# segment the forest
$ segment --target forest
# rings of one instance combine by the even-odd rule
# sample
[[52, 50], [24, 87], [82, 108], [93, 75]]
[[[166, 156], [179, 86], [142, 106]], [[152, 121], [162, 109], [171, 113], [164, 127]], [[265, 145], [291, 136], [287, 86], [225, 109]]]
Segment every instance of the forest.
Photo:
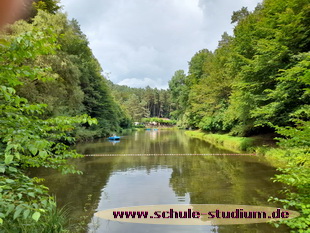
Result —
[[145, 88], [134, 88], [126, 86], [121, 86], [108, 81], [109, 86], [115, 99], [120, 105], [127, 113], [133, 121], [137, 122], [141, 122], [142, 118], [148, 118], [153, 117], [162, 118], [166, 118], [170, 117], [170, 112], [172, 111], [173, 107], [171, 103], [171, 98], [170, 91], [168, 90], [147, 87]]
[[274, 181], [286, 184], [285, 198], [274, 197], [269, 199], [287, 208], [295, 208], [302, 216], [284, 223], [297, 232], [308, 232], [310, 221], [310, 170], [309, 166], [310, 140], [310, 71], [310, 6], [308, 0], [264, 0], [252, 13], [245, 8], [232, 13], [231, 22], [234, 26], [233, 36], [224, 32], [216, 50], [200, 49], [189, 62], [188, 73], [183, 70], [177, 70], [169, 82], [169, 90], [160, 90], [156, 88], [132, 88], [114, 84], [103, 75], [102, 68], [90, 49], [88, 40], [81, 30], [77, 20], [70, 20], [60, 10], [58, 0], [35, 0], [29, 15], [2, 29], [0, 43], [0, 226], [8, 232], [65, 232], [66, 212], [56, 207], [56, 201], [50, 196], [46, 187], [40, 184], [41, 179], [28, 177], [25, 172], [29, 167], [41, 167], [57, 169], [64, 173], [80, 173], [67, 159], [83, 157], [70, 147], [79, 141], [102, 137], [132, 127], [134, 121], [141, 122], [148, 118], [170, 118], [177, 123], [179, 127], [197, 129], [209, 134], [220, 134], [249, 137], [256, 135], [272, 134], [278, 142], [275, 148], [259, 147], [254, 149], [256, 153], [272, 158], [287, 166], [279, 166], [281, 173], [275, 177]]
[[226, 134], [234, 136], [273, 135], [278, 141], [278, 149], [256, 148], [257, 152], [276, 159], [276, 160], [288, 165], [280, 170], [284, 173], [277, 176], [275, 180], [292, 186], [285, 191], [286, 199], [274, 198], [285, 206], [297, 208], [303, 214], [301, 218], [291, 221], [288, 225], [299, 232], [308, 232], [310, 220], [310, 178], [309, 174], [310, 132], [310, 51], [310, 6], [308, 0], [265, 0], [250, 13], [245, 7], [232, 13], [231, 22], [234, 26], [234, 31], [232, 37], [224, 32], [217, 48], [214, 52], [204, 49], [197, 52], [189, 62], [188, 75], [182, 70], [176, 71], [169, 83], [173, 105], [175, 109], [171, 112], [171, 116], [178, 121], [179, 126], [185, 128], [195, 128], [209, 133]]
[[46, 187], [38, 184], [41, 180], [37, 178], [29, 178], [24, 172], [30, 167], [43, 167], [57, 169], [64, 173], [81, 173], [68, 163], [68, 159], [82, 157], [70, 147], [75, 141], [104, 136], [114, 132], [118, 132], [123, 128], [130, 127], [132, 120], [127, 113], [115, 100], [108, 85], [108, 81], [103, 77], [101, 68], [89, 47], [87, 39], [80, 29], [78, 22], [74, 20], [69, 20], [65, 14], [60, 12], [59, 2], [51, 0], [33, 2], [29, 15], [2, 29], [0, 45], [0, 113], [1, 117], [0, 134], [0, 220], [1, 228], [9, 232], [63, 232], [63, 222], [67, 221], [62, 210], [57, 209], [55, 200], [49, 195]]
[[274, 132], [274, 126], [294, 126], [294, 119], [307, 120], [309, 116], [309, 27], [309, 5], [307, 1], [295, 0], [297, 1], [265, 1], [257, 6], [254, 12], [248, 12], [246, 8], [234, 13], [231, 22], [235, 25], [233, 37], [224, 32], [217, 48], [214, 52], [204, 49], [196, 53], [189, 62], [189, 71], [187, 76], [183, 70], [176, 71], [169, 84], [174, 102], [178, 108], [171, 114], [178, 120], [180, 125], [189, 126], [213, 132], [228, 132], [234, 135], [247, 136], [264, 132]]

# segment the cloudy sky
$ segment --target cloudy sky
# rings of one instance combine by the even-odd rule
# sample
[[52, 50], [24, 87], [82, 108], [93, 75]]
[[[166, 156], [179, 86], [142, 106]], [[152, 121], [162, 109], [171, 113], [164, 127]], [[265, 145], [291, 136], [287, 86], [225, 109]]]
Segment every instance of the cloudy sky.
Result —
[[110, 80], [117, 84], [135, 87], [143, 87], [148, 86], [167, 89], [168, 83], [176, 70], [182, 69], [188, 71], [188, 62], [195, 53], [202, 49], [214, 50], [224, 31], [232, 34], [233, 27], [230, 23], [230, 18], [233, 11], [239, 10], [243, 5], [252, 11], [261, 0], [86, 0], [61, 0], [61, 5], [70, 18], [78, 19], [82, 30], [87, 36], [92, 50]]

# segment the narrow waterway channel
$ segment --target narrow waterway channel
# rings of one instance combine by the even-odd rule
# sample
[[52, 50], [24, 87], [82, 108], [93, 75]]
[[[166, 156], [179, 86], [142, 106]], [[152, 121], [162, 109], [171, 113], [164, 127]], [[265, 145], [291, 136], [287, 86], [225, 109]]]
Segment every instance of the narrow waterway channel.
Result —
[[[266, 200], [271, 196], [276, 196], [281, 188], [281, 184], [273, 183], [270, 179], [276, 174], [276, 169], [261, 158], [255, 156], [237, 155], [181, 155], [185, 154], [214, 154], [231, 152], [219, 149], [203, 141], [187, 137], [183, 131], [171, 130], [152, 130], [135, 132], [122, 136], [120, 142], [110, 142], [106, 139], [102, 139], [95, 142], [79, 144], [77, 148], [78, 152], [85, 154], [176, 154], [179, 155], [128, 156], [91, 156], [72, 161], [84, 174], [82, 175], [62, 175], [55, 171], [43, 169], [36, 169], [31, 171], [31, 175], [45, 178], [45, 184], [50, 188], [50, 192], [55, 195], [60, 206], [67, 205], [70, 210], [70, 218], [75, 227], [75, 231], [86, 232], [100, 232], [117, 233], [130, 232], [134, 233], [159, 232], [170, 233], [174, 232], [199, 233], [217, 232], [221, 233], [240, 232], [290, 232], [285, 228], [275, 228], [266, 223], [239, 225], [205, 226], [185, 226], [140, 224], [109, 221], [95, 217], [93, 213], [106, 209], [144, 205], [177, 204], [228, 204], [245, 205], [276, 206]], [[83, 223], [87, 225], [86, 229], [82, 230]]]

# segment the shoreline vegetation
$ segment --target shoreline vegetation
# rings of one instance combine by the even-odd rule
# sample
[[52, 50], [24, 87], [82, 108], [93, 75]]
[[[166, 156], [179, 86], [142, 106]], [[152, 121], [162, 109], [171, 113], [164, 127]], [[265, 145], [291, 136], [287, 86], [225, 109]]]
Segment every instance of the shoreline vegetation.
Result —
[[[188, 74], [183, 70], [177, 70], [169, 83], [173, 106], [171, 116], [177, 119], [177, 126], [187, 129], [198, 129], [202, 131], [187, 133], [193, 136], [203, 139], [211, 143], [229, 147], [234, 150], [248, 150], [264, 156], [276, 166], [281, 173], [275, 176], [272, 180], [285, 184], [285, 189], [280, 191], [285, 194], [285, 198], [272, 197], [271, 200], [287, 208], [293, 208], [299, 211], [301, 216], [288, 221], [279, 222], [276, 224], [285, 224], [290, 227], [293, 232], [309, 232], [310, 226], [310, 101], [310, 46], [309, 25], [310, 13], [309, 2], [304, 0], [264, 0], [251, 12], [245, 7], [233, 12], [231, 22], [234, 26], [233, 35], [228, 35], [225, 31], [215, 51], [204, 49], [197, 52], [188, 63]], [[264, 146], [258, 146], [259, 139], [258, 135], [274, 135], [271, 140]], [[213, 134], [204, 134], [200, 132], [210, 132]]]
[[[66, 174], [81, 174], [68, 161], [82, 156], [70, 147], [78, 141], [107, 136], [112, 133], [118, 133], [144, 118], [157, 118], [159, 124], [175, 124], [179, 127], [203, 130], [187, 134], [236, 150], [248, 150], [264, 156], [278, 166], [281, 174], [275, 176], [273, 181], [286, 183], [285, 198], [270, 197], [270, 201], [278, 202], [285, 208], [295, 208], [302, 216], [274, 224], [286, 224], [295, 232], [309, 232], [310, 222], [310, 77], [310, 41], [309, 30], [310, 8], [307, 0], [265, 0], [250, 13], [245, 7], [232, 14], [232, 24], [235, 25], [233, 35], [223, 34], [217, 48], [214, 52], [204, 49], [196, 53], [189, 63], [188, 75], [182, 70], [177, 70], [169, 83], [169, 90], [159, 90], [155, 88], [132, 88], [113, 84], [102, 75], [102, 68], [90, 49], [88, 40], [75, 19], [68, 20], [67, 15], [59, 11], [59, 0], [39, 0], [34, 2], [31, 16], [18, 21], [2, 30], [0, 41], [0, 180], [0, 227], [5, 227], [9, 233], [13, 231], [29, 233], [29, 226], [32, 232], [65, 232], [65, 211], [56, 209], [56, 201], [49, 195], [47, 187], [40, 185], [41, 179], [27, 177], [25, 171], [30, 167], [43, 167], [57, 169]], [[258, 146], [254, 135], [277, 134], [275, 148], [271, 141], [264, 146]], [[206, 134], [202, 132], [218, 132], [224, 134]]]
[[201, 139], [217, 147], [226, 149], [238, 153], [245, 153], [243, 152], [253, 153], [258, 156], [262, 156], [266, 158], [272, 165], [278, 168], [283, 168], [293, 159], [287, 156], [288, 150], [283, 149], [278, 146], [276, 140], [262, 140], [263, 135], [251, 137], [243, 137], [233, 136], [226, 134], [216, 134], [212, 133], [204, 132], [200, 130], [189, 130], [184, 133], [190, 137]]
[[200, 131], [185, 131], [185, 132], [188, 136], [201, 139], [209, 143], [219, 147], [223, 147], [238, 153], [246, 151], [247, 152], [253, 152], [254, 139], [245, 137], [239, 137], [231, 136], [224, 134], [223, 135], [219, 134], [211, 134]]

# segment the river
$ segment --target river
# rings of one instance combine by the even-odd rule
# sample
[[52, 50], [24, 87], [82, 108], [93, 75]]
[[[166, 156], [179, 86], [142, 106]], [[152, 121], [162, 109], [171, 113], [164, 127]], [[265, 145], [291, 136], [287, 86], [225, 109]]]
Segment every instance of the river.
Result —
[[[263, 158], [247, 155], [184, 155], [188, 154], [226, 154], [231, 152], [223, 149], [219, 149], [203, 141], [186, 136], [183, 131], [173, 130], [153, 130], [149, 131], [138, 131], [122, 136], [120, 142], [113, 142], [103, 139], [94, 142], [79, 144], [76, 149], [82, 154], [93, 155], [112, 154], [112, 156], [90, 156], [72, 161], [84, 175], [63, 175], [58, 172], [47, 169], [32, 169], [31, 175], [45, 178], [44, 184], [49, 187], [51, 194], [55, 195], [59, 206], [66, 206], [69, 210], [69, 214], [73, 227], [71, 232], [100, 232], [117, 233], [130, 232], [134, 233], [159, 232], [171, 233], [190, 232], [200, 233], [217, 232], [221, 233], [240, 232], [263, 233], [268, 232], [289, 232], [288, 228], [282, 227], [277, 229], [266, 223], [238, 225], [204, 226], [184, 226], [123, 223], [101, 219], [94, 216], [94, 212], [114, 208], [145, 205], [176, 204], [226, 204], [272, 206], [277, 206], [266, 201], [271, 196], [276, 196], [281, 188], [280, 184], [271, 182], [271, 178], [277, 173], [276, 169], [268, 164]], [[157, 154], [147, 156], [131, 154]], [[122, 154], [122, 156], [115, 156], [115, 154]], [[83, 224], [87, 226], [84, 230]]]

